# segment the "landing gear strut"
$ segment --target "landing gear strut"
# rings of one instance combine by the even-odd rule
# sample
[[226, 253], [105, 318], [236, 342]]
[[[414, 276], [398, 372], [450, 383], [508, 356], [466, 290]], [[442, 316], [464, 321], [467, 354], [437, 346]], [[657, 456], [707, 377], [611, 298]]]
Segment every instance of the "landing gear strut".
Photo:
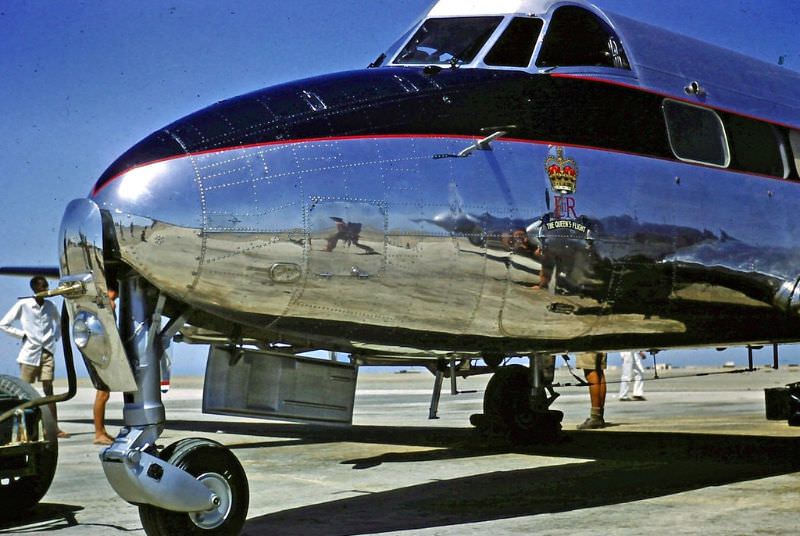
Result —
[[484, 397], [484, 414], [471, 415], [471, 421], [484, 435], [504, 437], [515, 443], [526, 442], [550, 442], [559, 440], [563, 412], [548, 408], [559, 395], [553, 391], [552, 386], [555, 359], [549, 355], [535, 355], [530, 358], [532, 366], [526, 367], [516, 364], [499, 368], [487, 385]]
[[161, 316], [166, 300], [140, 276], [132, 275], [120, 280], [120, 334], [125, 342], [125, 352], [133, 370], [138, 391], [125, 393], [124, 419], [126, 424], [113, 444], [101, 454], [104, 470], [110, 484], [123, 499], [140, 507], [140, 516], [146, 533], [151, 536], [163, 536], [179, 534], [239, 534], [246, 518], [249, 499], [247, 478], [241, 465], [231, 451], [217, 443], [202, 439], [185, 439], [169, 446], [159, 454], [155, 445], [164, 427], [165, 413], [160, 390], [160, 358], [175, 326], [169, 325], [161, 331]]

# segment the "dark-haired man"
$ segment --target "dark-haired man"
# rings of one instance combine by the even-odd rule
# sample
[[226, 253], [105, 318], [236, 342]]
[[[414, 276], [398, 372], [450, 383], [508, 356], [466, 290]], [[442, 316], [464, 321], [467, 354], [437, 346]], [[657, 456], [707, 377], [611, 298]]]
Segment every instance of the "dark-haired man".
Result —
[[[42, 297], [21, 298], [0, 321], [0, 330], [22, 340], [22, 346], [17, 358], [20, 368], [20, 377], [28, 383], [33, 384], [38, 378], [42, 383], [42, 388], [46, 396], [53, 396], [53, 389], [55, 344], [59, 337], [59, 327], [60, 317], [56, 306]], [[35, 276], [30, 281], [30, 287], [36, 295], [49, 289], [48, 281], [42, 276]], [[57, 423], [56, 405], [51, 402], [50, 407], [53, 417]], [[66, 438], [70, 435], [59, 429], [58, 438]], [[18, 322], [20, 327], [13, 326]]]

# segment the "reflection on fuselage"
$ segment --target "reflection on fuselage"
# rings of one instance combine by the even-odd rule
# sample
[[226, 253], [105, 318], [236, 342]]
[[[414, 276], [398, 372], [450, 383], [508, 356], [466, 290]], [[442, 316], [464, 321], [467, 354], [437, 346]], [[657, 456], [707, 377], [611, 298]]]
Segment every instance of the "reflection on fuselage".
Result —
[[[521, 350], [562, 347], [566, 340], [586, 341], [611, 340], [623, 345], [626, 337], [647, 335], [680, 343], [701, 342], [705, 333], [737, 318], [736, 326], [764, 313], [788, 328], [794, 324], [775, 304], [776, 291], [790, 278], [797, 257], [791, 249], [775, 245], [756, 248], [726, 232], [656, 221], [679, 220], [671, 210], [652, 204], [650, 221], [612, 213], [629, 202], [630, 185], [602, 180], [604, 170], [632, 157], [586, 150], [579, 154], [597, 168], [597, 180], [592, 177], [593, 166], [583, 163], [580, 199], [572, 205], [577, 217], [548, 209], [541, 193], [549, 188], [543, 175], [539, 187], [531, 186], [530, 170], [545, 159], [546, 147], [519, 143], [495, 144], [494, 151], [465, 159], [457, 173], [461, 202], [452, 205], [452, 189], [442, 177], [442, 167], [430, 156], [464, 143], [461, 139], [417, 141], [382, 139], [332, 142], [250, 149], [234, 159], [227, 153], [191, 157], [198, 168], [220, 170], [258, 158], [269, 162], [268, 172], [245, 183], [247, 197], [238, 181], [221, 182], [215, 176], [201, 182], [203, 202], [191, 209], [193, 195], [174, 199], [189, 221], [203, 221], [205, 226], [179, 224], [139, 204], [128, 209], [112, 183], [95, 197], [112, 217], [122, 259], [173, 297], [213, 317], [243, 324], [259, 338], [302, 331], [345, 347], [355, 341], [422, 348], [435, 343], [438, 348]], [[198, 189], [193, 177], [182, 175], [183, 164], [176, 162], [176, 172], [161, 183], [166, 192]], [[300, 152], [325, 162], [325, 170], [289, 171]], [[273, 280], [275, 264], [298, 266], [303, 276], [289, 282]], [[406, 169], [397, 168], [393, 154], [405, 154]], [[341, 172], [357, 158], [363, 162], [357, 171]], [[389, 174], [396, 180], [377, 183], [371, 177]]]

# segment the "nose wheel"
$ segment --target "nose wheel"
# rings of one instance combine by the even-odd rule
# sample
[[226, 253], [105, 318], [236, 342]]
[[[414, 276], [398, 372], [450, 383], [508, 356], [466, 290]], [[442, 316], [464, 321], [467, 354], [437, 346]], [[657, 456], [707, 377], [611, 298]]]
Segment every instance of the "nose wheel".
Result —
[[239, 534], [245, 521], [249, 502], [249, 488], [245, 472], [240, 463], [230, 450], [215, 442], [209, 440], [192, 438], [179, 441], [165, 448], [159, 457], [193, 476], [215, 494], [214, 506], [209, 510], [198, 512], [176, 512], [149, 505], [139, 505], [139, 511], [144, 530], [148, 536], [197, 535], [235, 535]]

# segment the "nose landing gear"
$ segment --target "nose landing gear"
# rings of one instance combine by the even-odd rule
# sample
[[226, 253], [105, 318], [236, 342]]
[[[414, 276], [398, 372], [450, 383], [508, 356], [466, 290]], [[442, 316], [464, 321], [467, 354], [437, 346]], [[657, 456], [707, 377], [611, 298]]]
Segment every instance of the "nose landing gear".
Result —
[[160, 359], [172, 331], [170, 323], [161, 331], [161, 317], [165, 304], [165, 297], [136, 274], [126, 274], [120, 281], [119, 329], [125, 344], [125, 353], [133, 369], [138, 391], [125, 394], [124, 418], [126, 424], [113, 444], [101, 454], [104, 470], [111, 485], [123, 499], [139, 506], [140, 516], [145, 532], [150, 536], [170, 536], [178, 534], [229, 535], [239, 534], [246, 518], [249, 502], [249, 489], [244, 469], [231, 451], [220, 444], [209, 440], [194, 438], [178, 441], [158, 453], [154, 445], [164, 428], [166, 419], [160, 391]]

